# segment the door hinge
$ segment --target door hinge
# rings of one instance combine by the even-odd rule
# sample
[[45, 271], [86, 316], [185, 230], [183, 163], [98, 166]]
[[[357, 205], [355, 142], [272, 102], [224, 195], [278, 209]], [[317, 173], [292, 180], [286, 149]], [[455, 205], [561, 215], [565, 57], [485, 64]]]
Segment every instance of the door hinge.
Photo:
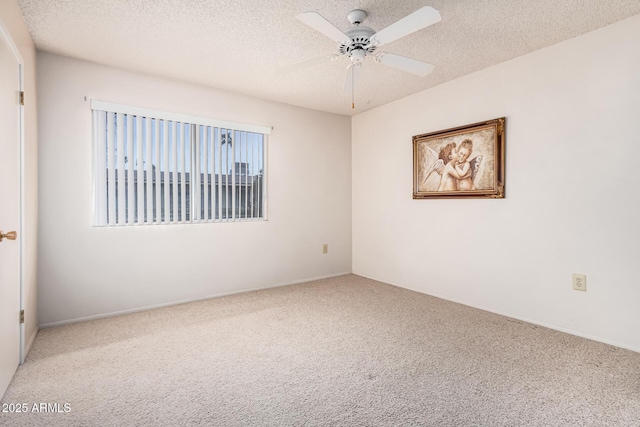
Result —
[[20, 313], [20, 324], [23, 324], [24, 322], [24, 310], [21, 310]]
[[20, 91], [20, 105], [24, 106], [24, 91]]

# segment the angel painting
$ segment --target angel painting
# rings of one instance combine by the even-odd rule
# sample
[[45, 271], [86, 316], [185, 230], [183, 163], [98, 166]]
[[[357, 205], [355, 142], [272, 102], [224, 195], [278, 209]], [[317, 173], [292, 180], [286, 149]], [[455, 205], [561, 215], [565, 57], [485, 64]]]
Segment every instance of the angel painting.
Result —
[[429, 146], [425, 146], [437, 160], [430, 166], [423, 181], [425, 184], [434, 171], [441, 175], [437, 191], [476, 190], [474, 180], [482, 163], [483, 156], [479, 155], [470, 160], [469, 158], [473, 151], [473, 141], [467, 138], [461, 142], [458, 148], [455, 142], [451, 142], [442, 147], [439, 153]]
[[503, 179], [504, 169], [502, 155], [504, 147], [503, 118], [493, 121], [414, 137], [414, 198], [475, 196], [480, 197], [503, 197]]

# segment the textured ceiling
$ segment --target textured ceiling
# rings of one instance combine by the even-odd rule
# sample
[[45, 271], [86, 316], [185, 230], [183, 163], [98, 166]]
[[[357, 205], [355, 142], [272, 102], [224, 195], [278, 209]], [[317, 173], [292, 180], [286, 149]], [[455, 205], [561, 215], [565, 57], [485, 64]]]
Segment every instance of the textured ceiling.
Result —
[[[640, 0], [328, 0], [324, 1], [248, 0], [18, 0], [37, 48], [41, 50], [144, 73], [178, 79], [256, 97], [339, 114], [353, 115], [498, 63], [585, 33], [633, 15], [640, 13]], [[276, 70], [326, 54], [337, 53], [336, 43], [294, 18], [301, 12], [316, 11], [341, 30], [349, 29], [346, 13], [358, 7], [370, 14], [364, 24], [378, 31], [425, 5], [431, 6], [441, 12], [442, 20], [438, 23], [384, 46], [378, 50], [406, 56], [436, 65], [434, 72], [425, 77], [419, 77], [378, 64], [367, 56], [355, 96], [356, 108], [351, 110], [351, 97], [342, 94], [342, 86], [349, 60], [345, 58], [281, 75]]]

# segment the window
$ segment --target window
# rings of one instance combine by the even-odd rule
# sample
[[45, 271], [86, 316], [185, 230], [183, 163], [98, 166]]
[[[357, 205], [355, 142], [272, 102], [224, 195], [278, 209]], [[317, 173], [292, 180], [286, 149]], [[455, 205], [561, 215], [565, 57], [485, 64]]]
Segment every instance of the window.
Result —
[[91, 104], [93, 116], [94, 168], [94, 225], [101, 226], [241, 221], [266, 220], [266, 145], [270, 128], [266, 127], [223, 122], [209, 119], [142, 109], [93, 100]]

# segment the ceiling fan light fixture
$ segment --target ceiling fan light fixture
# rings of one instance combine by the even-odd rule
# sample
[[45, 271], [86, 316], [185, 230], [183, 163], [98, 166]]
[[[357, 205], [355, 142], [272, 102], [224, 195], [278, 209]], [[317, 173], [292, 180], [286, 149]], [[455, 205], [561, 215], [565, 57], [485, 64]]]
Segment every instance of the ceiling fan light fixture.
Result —
[[355, 64], [357, 63], [361, 63], [364, 59], [366, 55], [366, 51], [361, 48], [357, 48], [359, 49], [352, 50], [350, 54], [350, 58], [351, 62]]

